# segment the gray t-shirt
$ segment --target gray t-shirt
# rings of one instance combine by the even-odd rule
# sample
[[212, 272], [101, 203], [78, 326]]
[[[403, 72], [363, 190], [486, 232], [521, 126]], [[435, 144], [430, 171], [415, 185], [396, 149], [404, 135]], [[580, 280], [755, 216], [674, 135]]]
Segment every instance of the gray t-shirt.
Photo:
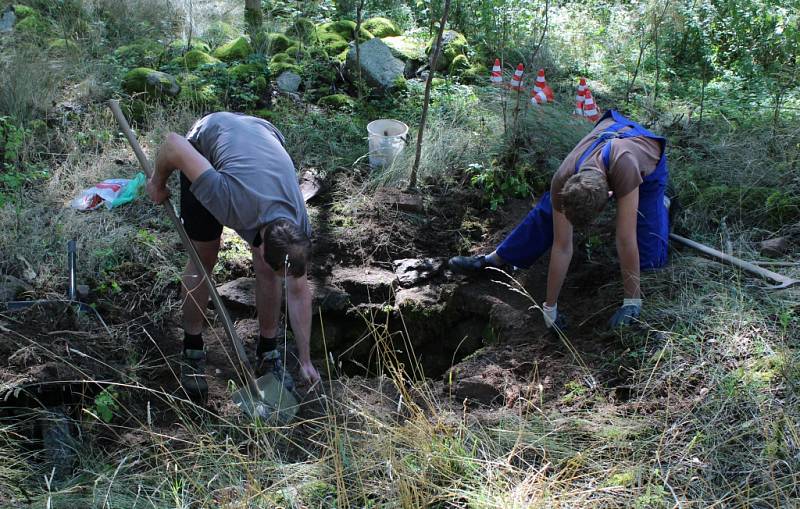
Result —
[[285, 218], [295, 223], [310, 237], [311, 231], [304, 200], [298, 185], [296, 171], [290, 157], [284, 148], [284, 136], [270, 123], [260, 118], [219, 111], [203, 117], [194, 124], [186, 136], [188, 140], [214, 167], [204, 172], [192, 183], [190, 190], [220, 223], [233, 229], [246, 241], [252, 245], [260, 226], [277, 219]]

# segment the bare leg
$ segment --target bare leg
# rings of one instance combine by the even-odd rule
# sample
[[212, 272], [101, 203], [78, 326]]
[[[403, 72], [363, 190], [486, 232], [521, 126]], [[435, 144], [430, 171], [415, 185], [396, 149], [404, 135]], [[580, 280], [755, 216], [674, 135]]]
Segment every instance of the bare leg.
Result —
[[[205, 319], [205, 310], [207, 306], [209, 295], [207, 284], [204, 280], [200, 271], [196, 269], [193, 263], [189, 259], [182, 278], [182, 290], [183, 302], [182, 306], [184, 331], [189, 334], [200, 334], [203, 330]], [[221, 243], [220, 238], [212, 241], [192, 241], [206, 270], [210, 274], [216, 262]]]
[[277, 337], [281, 309], [282, 289], [282, 280], [264, 260], [260, 249], [252, 247], [253, 265], [256, 277], [256, 304], [261, 336], [269, 338]]

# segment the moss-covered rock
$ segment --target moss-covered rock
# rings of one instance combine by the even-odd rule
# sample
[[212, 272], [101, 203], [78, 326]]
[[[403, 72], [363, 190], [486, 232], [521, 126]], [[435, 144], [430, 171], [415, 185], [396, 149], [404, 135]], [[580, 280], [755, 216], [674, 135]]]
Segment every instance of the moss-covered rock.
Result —
[[268, 33], [267, 36], [267, 43], [268, 51], [273, 54], [283, 52], [295, 42], [285, 35], [280, 33]]
[[44, 18], [37, 14], [32, 14], [17, 22], [15, 26], [15, 31], [19, 34], [25, 37], [44, 37], [51, 33], [52, 29], [52, 25]]
[[166, 73], [154, 70], [149, 68], [140, 67], [130, 70], [124, 77], [122, 81], [122, 88], [129, 94], [136, 94], [145, 93], [154, 97], [167, 96], [173, 97], [178, 95], [181, 89], [175, 77]]
[[321, 106], [337, 109], [352, 109], [355, 104], [354, 100], [349, 96], [345, 94], [334, 94], [332, 95], [325, 96], [319, 99], [318, 104]]
[[37, 11], [32, 7], [20, 4], [14, 4], [13, 7], [14, 13], [16, 17], [18, 22], [28, 17], [32, 16], [37, 15]]
[[269, 71], [272, 76], [278, 76], [285, 71], [290, 71], [295, 73], [299, 75], [302, 74], [302, 68], [298, 65], [286, 62], [279, 63], [269, 63]]
[[375, 17], [365, 20], [362, 24], [363, 28], [371, 33], [373, 36], [382, 38], [384, 37], [399, 36], [403, 33], [398, 26], [392, 21], [383, 17]]
[[287, 35], [294, 37], [302, 41], [307, 42], [313, 41], [317, 30], [315, 24], [310, 19], [301, 17], [296, 19], [286, 31]]
[[[466, 38], [461, 34], [452, 30], [445, 30], [442, 40], [442, 50], [437, 61], [436, 70], [443, 71], [448, 69], [455, 58], [459, 55], [465, 55], [468, 48], [468, 44]], [[432, 47], [436, 40], [436, 34], [429, 41], [426, 47], [426, 54], [430, 55]]]
[[220, 60], [198, 49], [194, 49], [189, 51], [183, 56], [176, 57], [173, 61], [174, 64], [181, 66], [189, 70], [194, 70], [203, 65], [216, 64], [222, 63]]
[[121, 46], [114, 51], [114, 57], [120, 64], [126, 67], [157, 67], [165, 50], [162, 45], [155, 41], [145, 39], [127, 45]]
[[62, 38], [58, 38], [52, 39], [48, 42], [48, 51], [53, 54], [64, 55], [72, 53], [73, 54], [79, 50], [78, 45], [74, 41]]
[[[356, 23], [349, 20], [340, 20], [335, 22], [324, 23], [318, 26], [318, 32], [323, 33], [334, 33], [348, 41], [353, 41], [355, 38]], [[359, 42], [372, 39], [374, 36], [361, 25], [359, 33]]]
[[218, 91], [214, 85], [206, 82], [194, 74], [185, 74], [180, 77], [179, 81], [181, 88], [178, 98], [179, 101], [184, 102], [188, 104], [207, 107], [220, 105], [220, 103]]
[[230, 24], [220, 21], [216, 21], [211, 23], [203, 33], [202, 38], [213, 48], [215, 48], [234, 39], [239, 36], [239, 32]]
[[348, 41], [341, 36], [332, 32], [327, 33], [319, 33], [319, 42], [323, 49], [330, 55], [336, 55], [348, 49], [349, 45]]
[[405, 61], [420, 61], [425, 60], [425, 43], [410, 37], [404, 36], [397, 36], [395, 37], [383, 37], [381, 39], [390, 49], [395, 57]]
[[286, 53], [278, 53], [273, 56], [270, 60], [270, 64], [285, 63], [289, 63], [293, 64], [296, 63], [295, 59], [291, 56]]
[[210, 54], [211, 50], [209, 44], [196, 38], [193, 38], [190, 44], [181, 39], [176, 40], [170, 43], [167, 47], [168, 54], [172, 57], [179, 55], [192, 50], [198, 50]]
[[244, 82], [249, 81], [257, 77], [265, 74], [266, 70], [263, 65], [255, 63], [246, 63], [242, 64], [239, 64], [229, 69], [229, 75], [235, 79]]
[[467, 83], [480, 83], [483, 81], [487, 80], [490, 75], [489, 69], [485, 65], [478, 63], [474, 63], [465, 71], [461, 74], [461, 78], [462, 82]]
[[214, 51], [214, 57], [226, 62], [229, 62], [239, 60], [245, 60], [252, 52], [252, 48], [247, 38], [243, 36], [241, 36], [221, 46]]
[[451, 75], [457, 76], [461, 76], [465, 72], [470, 69], [471, 65], [468, 59], [465, 55], [456, 55], [450, 64], [448, 71]]

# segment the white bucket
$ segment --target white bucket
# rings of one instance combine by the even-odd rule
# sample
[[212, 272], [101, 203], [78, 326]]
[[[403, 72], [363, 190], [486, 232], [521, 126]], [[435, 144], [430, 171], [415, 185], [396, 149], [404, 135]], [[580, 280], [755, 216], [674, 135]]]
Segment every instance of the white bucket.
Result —
[[400, 121], [389, 119], [381, 119], [370, 122], [367, 126], [369, 146], [369, 158], [370, 166], [374, 169], [386, 167], [392, 164], [395, 158], [402, 150], [407, 143], [408, 126]]

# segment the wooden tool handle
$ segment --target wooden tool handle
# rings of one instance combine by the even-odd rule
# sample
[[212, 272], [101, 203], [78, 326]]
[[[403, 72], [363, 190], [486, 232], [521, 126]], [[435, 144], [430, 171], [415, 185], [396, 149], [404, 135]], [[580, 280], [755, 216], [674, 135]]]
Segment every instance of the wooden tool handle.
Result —
[[[163, 204], [168, 216], [175, 226], [192, 263], [200, 272], [209, 290], [210, 297], [221, 319], [225, 330], [235, 349], [241, 368], [240, 373], [254, 397], [259, 397], [260, 391], [253, 373], [252, 367], [248, 359], [241, 340], [236, 332], [232, 321], [217, 291], [215, 284], [203, 265], [195, 248], [175, 210], [170, 200], [166, 199]], [[151, 177], [153, 172], [150, 162], [145, 155], [121, 110], [118, 101], [110, 100], [108, 104], [123, 133], [126, 137], [147, 177]]]

